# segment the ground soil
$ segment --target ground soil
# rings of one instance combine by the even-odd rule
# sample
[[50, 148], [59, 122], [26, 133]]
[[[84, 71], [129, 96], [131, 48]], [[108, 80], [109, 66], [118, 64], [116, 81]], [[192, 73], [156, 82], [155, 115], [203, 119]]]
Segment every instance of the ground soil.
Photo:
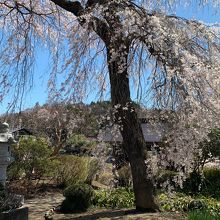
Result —
[[[53, 213], [53, 220], [93, 220], [97, 219], [102, 220], [183, 220], [188, 219], [183, 214], [175, 213], [135, 213], [134, 210], [128, 209], [116, 209], [112, 210], [102, 209], [91, 209], [85, 213], [71, 214], [63, 214]], [[64, 198], [60, 192], [51, 192], [43, 194], [31, 199], [27, 199], [25, 202], [25, 206], [29, 208], [29, 220], [44, 220], [44, 216], [46, 212], [60, 204]]]

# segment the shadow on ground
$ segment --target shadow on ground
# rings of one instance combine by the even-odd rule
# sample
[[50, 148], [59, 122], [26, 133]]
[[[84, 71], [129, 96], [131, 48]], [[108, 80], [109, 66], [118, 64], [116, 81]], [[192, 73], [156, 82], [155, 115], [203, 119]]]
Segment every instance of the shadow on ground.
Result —
[[53, 216], [55, 220], [97, 220], [95, 219], [104, 220], [183, 220], [187, 219], [183, 216], [179, 214], [165, 213], [139, 213], [135, 212], [135, 210], [131, 209], [133, 210], [96, 210], [95, 212], [91, 212], [83, 214], [84, 213], [78, 214], [56, 214]]
[[[125, 210], [108, 210], [106, 211], [98, 211], [94, 213], [85, 213], [87, 214], [82, 213], [78, 214], [74, 214], [76, 216], [73, 216], [73, 214], [61, 214], [57, 214], [57, 216], [61, 215], [60, 218], [61, 216], [60, 220], [62, 219], [62, 216], [65, 217], [65, 220], [72, 220], [70, 219], [76, 220], [80, 219], [81, 220], [90, 220], [110, 218], [117, 218], [122, 217], [127, 214]], [[57, 219], [56, 217], [55, 219]]]

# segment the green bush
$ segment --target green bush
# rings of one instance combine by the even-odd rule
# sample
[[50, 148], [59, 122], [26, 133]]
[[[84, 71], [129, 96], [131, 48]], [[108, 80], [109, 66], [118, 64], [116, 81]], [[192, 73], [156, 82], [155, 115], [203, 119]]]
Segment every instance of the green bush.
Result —
[[183, 185], [183, 189], [180, 191], [182, 191], [187, 194], [191, 194], [195, 195], [199, 193], [200, 195], [209, 196], [219, 199], [220, 197], [220, 169], [214, 168], [205, 168], [201, 174], [196, 172], [192, 172], [189, 177], [190, 178], [187, 178]]
[[71, 185], [64, 190], [63, 194], [65, 198], [61, 205], [61, 212], [66, 213], [71, 213], [85, 211], [88, 209], [91, 204], [91, 200], [93, 195], [93, 190], [90, 186], [86, 184], [82, 184], [78, 183], [78, 184]]
[[158, 198], [160, 205], [161, 210], [164, 211], [187, 211], [188, 209], [188, 205], [193, 199], [189, 196], [176, 195], [170, 196], [166, 194], [163, 193], [159, 195]]
[[86, 135], [80, 134], [74, 134], [69, 138], [67, 142], [67, 146], [65, 148], [66, 153], [70, 154], [79, 155], [77, 156], [91, 155], [91, 153], [96, 143], [92, 141], [90, 141], [84, 136]]
[[55, 175], [55, 179], [57, 180], [58, 185], [66, 187], [66, 186], [75, 184], [81, 182], [85, 182], [90, 183], [91, 181], [99, 170], [99, 165], [97, 161], [88, 157], [80, 157], [72, 155], [63, 155], [58, 157], [59, 162], [60, 162], [58, 167], [57, 167]]
[[220, 199], [220, 169], [214, 168], [205, 168], [203, 172], [204, 178], [201, 192], [203, 195], [210, 196], [214, 198], [216, 198]]
[[95, 194], [93, 200], [93, 205], [100, 207], [111, 208], [125, 208], [134, 207], [134, 194], [132, 190], [128, 188], [119, 188], [115, 189], [111, 189], [99, 190], [95, 191]]
[[24, 177], [24, 178], [29, 180], [34, 179], [39, 179], [44, 176], [50, 175], [51, 172], [53, 172], [55, 164], [55, 160], [51, 159], [50, 157], [52, 152], [52, 148], [48, 146], [47, 142], [42, 138], [38, 138], [30, 136], [31, 137], [21, 137], [18, 144], [13, 146], [12, 151], [13, 156], [16, 160], [9, 166], [7, 175], [9, 180], [12, 179], [18, 179]]
[[201, 192], [202, 182], [202, 174], [195, 171], [191, 173], [190, 173], [189, 177], [184, 181], [183, 185], [183, 189], [180, 191], [183, 191], [185, 193], [194, 194], [198, 194], [196, 193]]

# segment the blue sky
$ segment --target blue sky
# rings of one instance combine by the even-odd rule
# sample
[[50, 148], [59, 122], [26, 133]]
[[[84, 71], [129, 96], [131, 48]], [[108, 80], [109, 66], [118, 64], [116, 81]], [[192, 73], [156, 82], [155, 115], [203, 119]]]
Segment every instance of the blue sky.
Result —
[[[49, 61], [49, 55], [47, 51], [41, 49], [37, 54], [37, 60], [35, 68], [34, 84], [32, 90], [27, 92], [26, 95], [25, 99], [23, 100], [22, 109], [28, 108], [34, 106], [38, 101], [41, 105], [44, 104], [47, 100], [47, 95], [48, 97], [47, 88], [47, 83], [49, 75], [48, 63]], [[193, 5], [189, 8], [180, 8], [180, 7], [176, 10], [176, 14], [179, 16], [186, 18], [191, 18], [202, 21], [206, 23], [216, 23], [216, 22], [220, 23], [220, 10], [218, 13], [215, 11], [210, 7], [201, 8], [195, 7]], [[0, 114], [5, 112], [7, 108], [7, 103], [11, 102], [10, 101], [10, 96], [9, 96], [5, 98], [5, 100], [0, 105]], [[97, 101], [98, 98], [97, 93], [93, 92], [95, 93], [90, 93], [90, 94], [84, 101], [84, 102], [89, 103], [92, 101]]]

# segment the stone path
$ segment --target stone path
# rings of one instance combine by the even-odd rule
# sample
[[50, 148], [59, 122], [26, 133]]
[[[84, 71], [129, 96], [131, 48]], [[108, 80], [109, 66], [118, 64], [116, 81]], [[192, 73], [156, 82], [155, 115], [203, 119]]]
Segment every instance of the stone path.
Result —
[[[131, 210], [123, 209], [117, 210], [95, 209], [97, 210], [92, 209], [85, 213], [77, 214], [60, 214], [54, 213], [53, 220], [109, 220], [186, 220], [187, 218], [181, 214], [169, 213], [158, 213], [132, 214]], [[52, 208], [55, 207], [61, 203], [63, 199], [62, 193], [48, 193], [43, 196], [38, 197], [33, 199], [29, 199], [25, 201], [25, 206], [29, 208], [29, 220], [44, 220], [44, 214]]]
[[25, 200], [25, 207], [28, 207], [29, 209], [29, 220], [44, 220], [44, 217], [45, 213], [54, 207], [58, 206], [61, 203], [64, 198], [62, 194], [57, 192], [55, 193], [47, 193], [36, 198], [30, 199]]

